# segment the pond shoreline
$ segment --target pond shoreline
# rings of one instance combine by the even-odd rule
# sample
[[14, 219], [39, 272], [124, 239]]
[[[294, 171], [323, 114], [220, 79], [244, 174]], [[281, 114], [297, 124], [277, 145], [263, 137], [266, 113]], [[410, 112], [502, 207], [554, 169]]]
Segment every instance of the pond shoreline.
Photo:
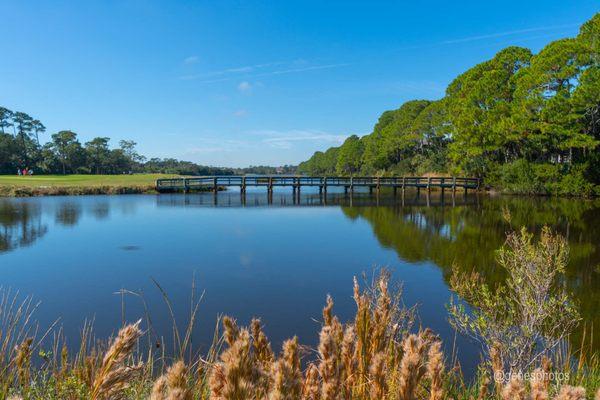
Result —
[[[69, 196], [94, 195], [115, 195], [138, 194], [159, 194], [154, 185], [117, 186], [106, 185], [106, 186], [24, 186], [0, 186], [0, 197], [12, 197], [16, 198], [23, 197]], [[198, 192], [207, 192], [212, 190], [212, 187], [205, 190], [198, 190]], [[226, 190], [223, 188], [219, 188], [219, 191]]]
[[[115, 184], [95, 185], [41, 185], [37, 186], [31, 185], [22, 185], [0, 184], [0, 197], [18, 198], [23, 197], [69, 196], [98, 195], [150, 194], [171, 193], [176, 192], [158, 191], [155, 184], [146, 184], [118, 185]], [[598, 199], [600, 196], [554, 195], [546, 193], [522, 193], [502, 190], [487, 186], [473, 192], [494, 196], [501, 195], [505, 196], [554, 198], [563, 198]], [[212, 187], [195, 188], [193, 192], [212, 192]], [[219, 186], [218, 191], [227, 191], [226, 187]], [[440, 188], [431, 188], [431, 192], [440, 192]]]

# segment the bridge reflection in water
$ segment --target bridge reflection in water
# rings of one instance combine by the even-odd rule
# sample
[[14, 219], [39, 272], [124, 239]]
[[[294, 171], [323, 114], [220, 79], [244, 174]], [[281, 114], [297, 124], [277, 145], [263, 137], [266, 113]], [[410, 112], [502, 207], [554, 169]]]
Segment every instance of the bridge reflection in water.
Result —
[[479, 197], [477, 193], [469, 194], [463, 193], [459, 195], [438, 191], [421, 193], [414, 189], [407, 190], [396, 196], [389, 190], [384, 190], [380, 193], [372, 194], [365, 192], [346, 193], [340, 189], [326, 193], [318, 193], [314, 189], [299, 193], [292, 193], [285, 191], [271, 191], [267, 193], [260, 191], [222, 191], [217, 194], [201, 193], [189, 193], [184, 195], [179, 193], [167, 194], [163, 193], [157, 197], [157, 204], [164, 206], [209, 206], [232, 207], [245, 207], [274, 205], [279, 206], [398, 206], [446, 206], [479, 205]]

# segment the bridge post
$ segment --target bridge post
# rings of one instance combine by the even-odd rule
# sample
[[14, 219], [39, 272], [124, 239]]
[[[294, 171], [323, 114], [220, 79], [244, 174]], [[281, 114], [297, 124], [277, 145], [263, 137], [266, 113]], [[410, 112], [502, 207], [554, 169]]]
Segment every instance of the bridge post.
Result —
[[268, 193], [272, 194], [273, 190], [273, 182], [272, 177], [269, 177], [268, 180]]
[[431, 190], [431, 177], [428, 177], [427, 180], [427, 190], [429, 194]]
[[456, 192], [456, 178], [457, 177], [453, 176], [452, 186], [452, 190], [453, 196]]
[[296, 186], [296, 195], [298, 199], [298, 204], [300, 200], [301, 186], [301, 180], [299, 177], [295, 177], [294, 179]]
[[241, 192], [245, 193], [246, 191], [246, 178], [244, 175], [242, 178]]
[[380, 191], [380, 177], [378, 176], [376, 180], [376, 185], [377, 195], [379, 195]]
[[351, 176], [350, 179], [350, 189], [351, 195], [352, 195], [354, 191], [353, 176]]
[[189, 182], [187, 178], [184, 178], [184, 193], [188, 193], [189, 191]]
[[218, 178], [214, 177], [216, 178], [213, 178], [213, 192], [216, 194], [218, 192], [218, 188], [217, 181]]

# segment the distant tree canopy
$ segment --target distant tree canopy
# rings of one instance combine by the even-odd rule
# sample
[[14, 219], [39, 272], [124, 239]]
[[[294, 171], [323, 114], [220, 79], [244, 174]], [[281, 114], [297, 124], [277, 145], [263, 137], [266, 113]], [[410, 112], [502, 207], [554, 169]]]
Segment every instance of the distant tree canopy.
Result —
[[137, 143], [130, 140], [121, 140], [116, 148], [110, 148], [110, 137], [97, 137], [83, 144], [79, 140], [75, 132], [68, 130], [60, 131], [51, 135], [48, 142], [40, 145], [40, 136], [47, 130], [41, 122], [22, 112], [15, 112], [0, 106], [0, 174], [16, 174], [18, 169], [30, 168], [37, 174], [120, 174], [132, 172], [160, 173], [188, 175], [275, 174], [291, 174], [296, 172], [296, 166], [286, 165], [281, 167], [253, 166], [246, 168], [233, 168], [211, 167], [170, 158], [163, 159], [153, 158], [147, 161], [145, 157], [139, 154], [136, 149]]
[[460, 75], [450, 83], [443, 98], [435, 101], [421, 100], [408, 101], [399, 108], [382, 114], [370, 134], [363, 137], [351, 136], [340, 146], [317, 152], [308, 160], [299, 165], [299, 171], [308, 174], [401, 174], [452, 173], [484, 178], [487, 183], [512, 192], [600, 195], [600, 13], [581, 26], [578, 37], [553, 41], [535, 55], [527, 48], [509, 47], [500, 51], [491, 59], [479, 64]]

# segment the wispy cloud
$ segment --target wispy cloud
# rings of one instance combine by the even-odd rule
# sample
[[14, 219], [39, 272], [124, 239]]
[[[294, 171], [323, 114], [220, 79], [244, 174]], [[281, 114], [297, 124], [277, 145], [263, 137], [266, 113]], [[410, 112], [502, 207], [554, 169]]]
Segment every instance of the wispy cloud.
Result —
[[237, 133], [233, 136], [224, 137], [220, 134], [207, 132], [206, 136], [196, 137], [183, 151], [183, 156], [201, 163], [213, 163], [218, 164], [229, 163], [233, 160], [251, 157], [254, 162], [277, 163], [281, 162], [290, 163], [297, 163], [306, 158], [317, 149], [324, 149], [328, 147], [340, 145], [346, 139], [347, 135], [341, 135], [314, 129], [303, 129], [281, 130], [273, 129], [269, 130], [250, 130]]
[[265, 137], [261, 141], [262, 143], [272, 147], [283, 149], [289, 149], [293, 147], [294, 143], [301, 142], [326, 143], [340, 145], [348, 135], [338, 135], [316, 130], [293, 130], [287, 131], [263, 130], [261, 131], [253, 131], [252, 134]]
[[550, 26], [529, 28], [524, 29], [507, 31], [473, 36], [455, 39], [447, 40], [440, 42], [443, 44], [453, 44], [469, 42], [511, 36], [527, 33], [560, 29], [569, 28], [575, 27], [581, 24], [569, 24], [565, 25]]
[[[339, 63], [312, 65], [306, 65], [306, 61], [297, 62], [276, 62], [224, 69], [225, 70], [215, 71], [203, 74], [185, 75], [179, 78], [183, 80], [197, 80], [201, 83], [212, 83], [235, 80], [242, 77], [247, 79], [305, 72], [319, 70], [338, 68], [351, 65], [350, 63]], [[271, 67], [282, 66], [283, 64], [289, 68], [272, 69]], [[262, 73], [261, 70], [267, 70]]]
[[195, 80], [202, 79], [206, 82], [216, 82], [234, 79], [235, 78], [228, 75], [235, 75], [251, 73], [262, 69], [285, 64], [284, 62], [278, 62], [271, 62], [251, 65], [232, 67], [204, 73], [185, 75], [179, 78], [183, 80]]
[[184, 59], [183, 63], [187, 65], [190, 65], [195, 64], [199, 61], [199, 57], [195, 55], [191, 56], [190, 56]]
[[339, 63], [333, 64], [320, 65], [305, 67], [296, 68], [281, 70], [273, 71], [265, 73], [255, 75], [254, 77], [270, 76], [277, 75], [302, 72], [309, 71], [327, 69], [337, 68], [352, 65], [349, 63]]
[[242, 81], [238, 86], [238, 90], [241, 92], [246, 93], [252, 90], [252, 85], [247, 81]]

